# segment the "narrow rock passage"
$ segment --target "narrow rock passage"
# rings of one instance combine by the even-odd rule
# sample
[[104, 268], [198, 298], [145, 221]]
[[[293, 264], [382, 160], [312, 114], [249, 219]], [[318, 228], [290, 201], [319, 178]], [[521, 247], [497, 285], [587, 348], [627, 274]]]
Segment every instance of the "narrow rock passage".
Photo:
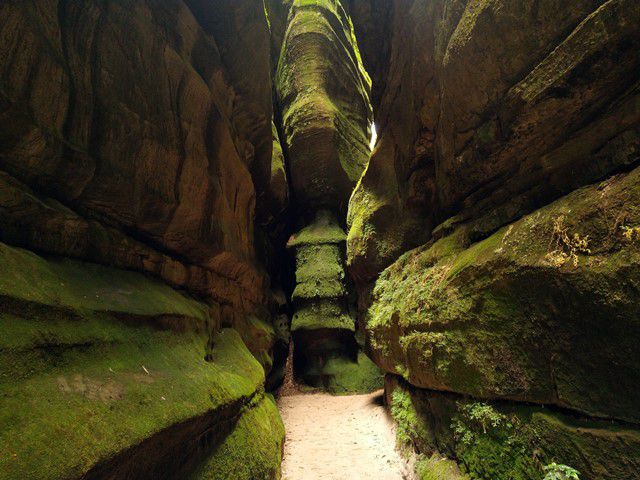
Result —
[[406, 464], [395, 449], [395, 434], [393, 424], [382, 405], [382, 393], [379, 391], [368, 395], [346, 396], [333, 396], [326, 394], [297, 395], [281, 397], [278, 402], [286, 431], [286, 439], [282, 472], [282, 480], [398, 480], [410, 478]]

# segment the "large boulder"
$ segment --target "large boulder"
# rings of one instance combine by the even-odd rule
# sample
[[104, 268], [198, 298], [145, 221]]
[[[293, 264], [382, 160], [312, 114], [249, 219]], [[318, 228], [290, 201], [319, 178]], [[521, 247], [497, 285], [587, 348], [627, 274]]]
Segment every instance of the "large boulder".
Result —
[[340, 0], [294, 0], [291, 5], [275, 82], [279, 106], [282, 112], [282, 121], [292, 187], [299, 209], [324, 208], [344, 212], [352, 189], [365, 167], [369, 157], [369, 130], [372, 112], [369, 100], [370, 80], [362, 65], [351, 21]]
[[408, 253], [383, 272], [377, 282], [368, 320], [371, 350], [378, 364], [418, 387], [456, 392], [479, 398], [499, 398], [560, 406], [591, 415], [640, 422], [640, 391], [637, 387], [640, 377], [640, 302], [640, 168], [576, 191], [481, 240], [473, 240], [485, 227], [481, 221], [465, 224], [444, 235], [445, 227], [437, 230], [443, 237]]

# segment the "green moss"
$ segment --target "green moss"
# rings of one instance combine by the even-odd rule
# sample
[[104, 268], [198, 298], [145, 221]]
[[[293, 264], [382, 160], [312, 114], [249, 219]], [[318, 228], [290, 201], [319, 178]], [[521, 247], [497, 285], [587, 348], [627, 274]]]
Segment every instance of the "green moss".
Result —
[[369, 393], [382, 388], [384, 380], [384, 373], [362, 352], [358, 352], [357, 362], [341, 357], [334, 357], [329, 359], [322, 370], [322, 375], [328, 378], [324, 386], [326, 391], [336, 394], [354, 394]]
[[[319, 201], [337, 208], [348, 199], [352, 186], [359, 178], [369, 158], [368, 130], [372, 113], [369, 97], [371, 82], [363, 67], [351, 22], [341, 2], [336, 0], [293, 1], [276, 74], [275, 83], [283, 115], [284, 135], [288, 150], [293, 182], [299, 198], [315, 203]], [[335, 81], [340, 78], [340, 88], [336, 89]], [[316, 148], [310, 148], [315, 142], [321, 142]], [[330, 169], [331, 175], [326, 175], [326, 168]], [[316, 164], [324, 166], [316, 171]]]
[[347, 295], [346, 289], [342, 281], [329, 279], [324, 279], [320, 277], [316, 277], [315, 279], [298, 284], [294, 290], [292, 297], [293, 301], [302, 300], [341, 298]]
[[[638, 416], [640, 369], [634, 346], [640, 336], [640, 305], [635, 301], [640, 283], [640, 251], [637, 242], [629, 242], [615, 222], [623, 217], [630, 226], [640, 222], [639, 195], [640, 169], [604, 183], [583, 188], [499, 230], [480, 241], [472, 241], [484, 228], [481, 222], [459, 225], [447, 236], [403, 255], [380, 275], [373, 291], [373, 302], [368, 311], [367, 329], [374, 358], [387, 371], [399, 374], [415, 386], [463, 393], [480, 398], [495, 397], [561, 405], [596, 415], [636, 421]], [[575, 253], [579, 261], [559, 265], [548, 260], [559, 218], [563, 218], [562, 227], [574, 238], [589, 238], [588, 250]], [[612, 378], [608, 369], [610, 364], [616, 364], [623, 382]]]
[[297, 306], [292, 321], [291, 331], [326, 329], [340, 329], [344, 330], [355, 331], [355, 324], [354, 320], [346, 310], [344, 303], [331, 299], [322, 299], [324, 300], [315, 301]]
[[280, 477], [280, 464], [285, 431], [275, 402], [271, 396], [262, 397], [244, 411], [231, 433], [216, 449], [210, 457], [204, 464], [191, 478], [195, 480], [225, 480], [231, 478], [239, 480], [270, 480]]
[[244, 342], [253, 355], [260, 363], [267, 372], [271, 369], [273, 361], [271, 354], [272, 349], [276, 339], [276, 334], [274, 326], [271, 322], [271, 318], [268, 312], [262, 312], [262, 315], [249, 314], [234, 321], [234, 328], [238, 330]]
[[296, 255], [296, 278], [297, 286], [293, 293], [293, 299], [333, 298], [342, 297], [346, 295], [341, 249], [335, 245], [316, 245], [312, 246], [297, 247]]
[[146, 316], [174, 314], [204, 320], [208, 314], [206, 305], [189, 298], [159, 281], [137, 273], [61, 258], [44, 258], [24, 249], [16, 248], [0, 243], [0, 295], [37, 303], [73, 309], [116, 312]]
[[[204, 360], [206, 339], [195, 335], [153, 331], [150, 327], [131, 328], [120, 326], [114, 319], [94, 318], [89, 330], [105, 326], [100, 340], [84, 327], [84, 320], [58, 318], [52, 327], [50, 319], [15, 318], [2, 315], [0, 325], [3, 330], [18, 320], [34, 337], [32, 349], [4, 350], [0, 357], [3, 399], [0, 411], [0, 439], [7, 453], [0, 460], [0, 470], [8, 473], [10, 478], [77, 478], [95, 465], [173, 425], [186, 421], [253, 394], [262, 384], [264, 371], [248, 351], [235, 331], [225, 330], [220, 335], [210, 363]], [[55, 334], [64, 331], [69, 338], [78, 330], [78, 338], [69, 344], [55, 344]], [[48, 328], [55, 333], [47, 338], [44, 334]]]
[[[570, 466], [581, 472], [583, 478], [596, 478], [606, 480], [623, 480], [634, 478], [640, 446], [640, 431], [625, 425], [607, 421], [583, 419], [538, 407], [505, 403], [480, 402], [458, 396], [415, 389], [401, 381], [397, 384], [391, 381], [391, 412], [398, 425], [398, 434], [401, 444], [411, 446], [419, 455], [420, 460], [416, 466], [420, 478], [467, 478], [481, 480], [541, 480], [544, 476], [543, 466], [554, 462]], [[442, 452], [459, 463], [464, 475], [446, 460], [440, 472], [438, 466], [440, 456], [432, 452]], [[448, 477], [450, 466], [453, 477]]]
[[417, 460], [415, 467], [415, 469], [418, 480], [470, 480], [469, 476], [461, 472], [459, 466], [454, 461], [436, 454], [435, 454], [428, 458], [424, 457]]
[[490, 405], [479, 403], [460, 403], [457, 414], [453, 417], [451, 427], [454, 432], [458, 459], [462, 462], [472, 478], [491, 480], [496, 479], [531, 480], [542, 478], [540, 470], [530, 453], [535, 447], [535, 432], [514, 415], [505, 415], [497, 411]]
[[0, 251], [0, 332], [0, 389], [2, 396], [0, 407], [0, 441], [4, 450], [0, 456], [0, 471], [9, 478], [39, 479], [78, 478], [92, 468], [176, 425], [181, 425], [247, 401], [263, 388], [264, 370], [247, 349], [236, 331], [225, 329], [211, 341], [205, 314], [207, 307], [145, 276], [84, 263], [43, 258], [22, 250], [1, 246]]
[[391, 397], [390, 412], [396, 424], [396, 433], [398, 445], [403, 448], [407, 449], [414, 446], [416, 442], [424, 442], [431, 437], [429, 426], [423, 417], [417, 411], [412, 398], [408, 390], [399, 386], [393, 390]]
[[330, 244], [326, 245], [317, 245], [301, 247], [296, 250], [296, 279], [298, 283], [302, 283], [306, 281], [313, 280], [318, 277], [326, 279], [342, 281], [344, 278], [344, 272], [341, 249], [338, 245]]
[[315, 245], [332, 244], [339, 245], [345, 242], [346, 238], [346, 234], [338, 224], [333, 220], [317, 221], [316, 221], [292, 236], [287, 243], [287, 247], [299, 247], [305, 245]]

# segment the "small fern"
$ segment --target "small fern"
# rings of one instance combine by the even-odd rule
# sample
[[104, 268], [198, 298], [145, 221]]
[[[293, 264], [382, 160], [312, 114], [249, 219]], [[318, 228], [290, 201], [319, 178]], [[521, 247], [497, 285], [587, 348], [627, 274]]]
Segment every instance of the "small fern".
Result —
[[580, 480], [579, 472], [571, 467], [554, 462], [544, 467], [545, 476], [543, 480]]

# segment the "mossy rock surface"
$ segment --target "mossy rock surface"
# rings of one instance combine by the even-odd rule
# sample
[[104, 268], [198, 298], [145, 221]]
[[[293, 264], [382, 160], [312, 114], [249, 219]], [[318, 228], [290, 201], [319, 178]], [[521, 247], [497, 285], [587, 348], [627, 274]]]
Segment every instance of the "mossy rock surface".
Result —
[[323, 384], [324, 390], [336, 394], [360, 394], [369, 393], [381, 389], [384, 383], [384, 373], [368, 358], [364, 352], [358, 352], [356, 362], [351, 359], [336, 357], [329, 359], [324, 366], [321, 373], [324, 379]]
[[187, 319], [206, 320], [208, 313], [207, 306], [180, 293], [161, 282], [138, 273], [57, 257], [43, 258], [28, 250], [12, 247], [0, 242], [0, 263], [3, 267], [0, 274], [0, 295], [28, 302], [74, 310], [111, 312], [152, 317], [152, 316], [175, 315]]
[[294, 301], [303, 299], [340, 298], [346, 296], [345, 273], [343, 259], [343, 248], [333, 244], [317, 245], [301, 246], [296, 248], [296, 286], [292, 295]]
[[294, 302], [317, 299], [340, 299], [346, 297], [347, 293], [345, 279], [344, 261], [345, 235], [342, 229], [338, 224], [334, 214], [325, 210], [320, 210], [311, 224], [292, 236], [288, 243], [288, 248], [295, 248], [296, 266], [296, 286], [292, 295]]
[[291, 185], [300, 207], [323, 206], [336, 210], [344, 210], [352, 189], [369, 159], [369, 129], [372, 113], [369, 97], [371, 82], [362, 64], [351, 20], [340, 0], [296, 0], [291, 3], [288, 20], [275, 80], [278, 103], [281, 108]]
[[395, 379], [386, 382], [386, 392], [393, 418], [398, 424], [398, 439], [400, 444], [415, 449], [421, 454], [429, 456], [434, 452], [439, 452], [457, 460], [461, 468], [455, 470], [449, 460], [442, 465], [431, 458], [417, 464], [421, 479], [459, 479], [467, 478], [481, 480], [541, 480], [544, 476], [543, 467], [553, 462], [576, 468], [584, 479], [619, 480], [634, 478], [640, 465], [640, 431], [628, 425], [607, 421], [600, 421], [533, 406], [507, 403], [484, 402], [460, 396], [417, 389]]
[[640, 223], [640, 169], [581, 189], [474, 243], [475, 232], [483, 230], [483, 224], [465, 224], [453, 229], [451, 234], [406, 254], [386, 270], [377, 281], [367, 323], [374, 359], [387, 371], [401, 375], [416, 387], [465, 393], [478, 398], [501, 398], [557, 405], [596, 416], [611, 417], [636, 422], [640, 420], [640, 348], [640, 302], [640, 243], [632, 230]]
[[23, 250], [0, 245], [0, 375], [0, 441], [4, 449], [0, 462], [0, 478], [49, 479], [110, 476], [133, 478], [164, 478], [184, 474], [199, 456], [201, 439], [210, 437], [207, 444], [215, 446], [220, 439], [207, 433], [213, 431], [223, 433], [233, 430], [233, 420], [245, 405], [262, 395], [264, 370], [248, 350], [236, 331], [228, 328], [213, 336], [214, 324], [207, 317], [208, 306], [143, 275], [69, 260], [46, 259]]
[[319, 300], [301, 303], [297, 305], [293, 316], [291, 330], [292, 332], [304, 330], [311, 331], [321, 329], [330, 329], [347, 330], [355, 333], [355, 321], [348, 311], [346, 306], [346, 302], [342, 300], [328, 299]]
[[340, 245], [346, 241], [346, 234], [340, 225], [339, 225], [335, 216], [331, 211], [325, 210], [319, 210], [313, 223], [305, 227], [295, 234], [291, 236], [287, 244], [288, 247], [299, 247], [305, 245], [316, 245], [333, 244]]
[[462, 472], [456, 462], [452, 460], [437, 454], [435, 454], [430, 457], [420, 458], [416, 463], [415, 469], [418, 480], [470, 480], [470, 477], [466, 474]]
[[273, 397], [266, 395], [247, 407], [242, 413], [232, 432], [216, 447], [214, 452], [191, 478], [195, 480], [226, 480], [230, 478], [237, 480], [270, 480], [280, 478], [280, 467], [285, 431], [279, 412]]

